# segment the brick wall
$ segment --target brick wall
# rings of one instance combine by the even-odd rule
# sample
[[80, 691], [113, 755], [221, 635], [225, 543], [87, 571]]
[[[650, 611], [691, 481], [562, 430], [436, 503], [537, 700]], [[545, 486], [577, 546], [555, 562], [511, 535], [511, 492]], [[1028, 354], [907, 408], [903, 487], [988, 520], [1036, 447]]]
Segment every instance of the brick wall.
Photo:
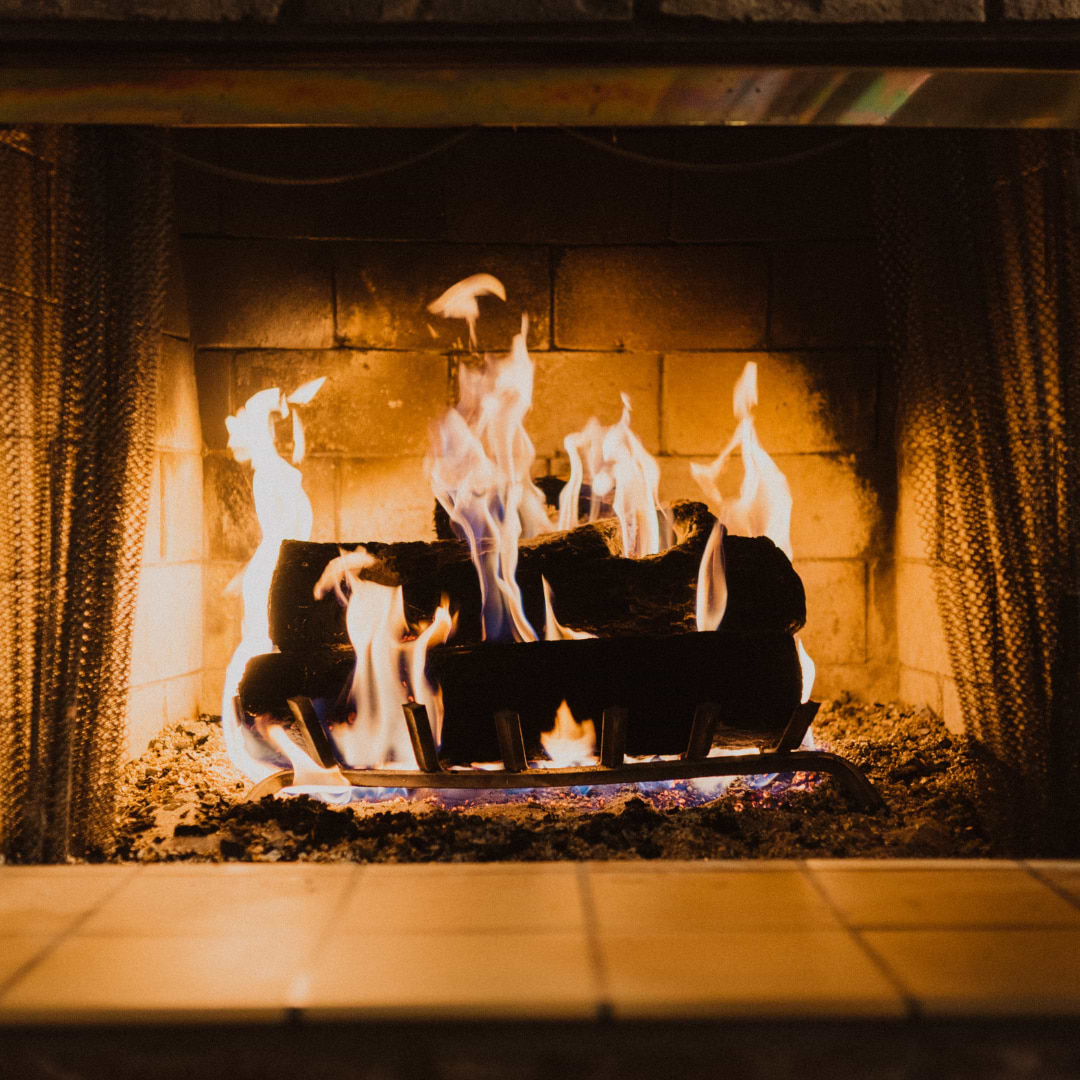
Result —
[[[213, 701], [238, 633], [239, 605], [221, 593], [256, 545], [247, 471], [227, 454], [224, 418], [256, 390], [328, 374], [331, 379], [307, 411], [309, 456], [302, 470], [314, 507], [317, 540], [412, 539], [431, 535], [432, 497], [421, 470], [428, 422], [454, 399], [464, 326], [428, 317], [424, 305], [461, 277], [483, 269], [505, 281], [509, 303], [482, 300], [481, 347], [505, 351], [523, 308], [530, 316], [529, 346], [536, 363], [535, 405], [528, 422], [543, 469], [562, 472], [561, 439], [594, 415], [609, 424], [619, 417], [621, 389], [632, 395], [635, 430], [661, 463], [664, 499], [698, 496], [688, 464], [713, 458], [732, 433], [731, 389], [747, 359], [760, 363], [760, 439], [788, 476], [794, 493], [793, 545], [808, 594], [807, 646], [819, 663], [821, 690], [891, 698], [896, 692], [893, 545], [895, 478], [890, 388], [885, 361], [862, 147], [772, 172], [725, 176], [665, 172], [610, 157], [553, 132], [481, 133], [434, 162], [361, 184], [323, 189], [257, 187], [184, 171], [179, 182], [204, 447], [205, 533], [204, 698]], [[402, 156], [431, 140], [431, 132], [252, 131], [187, 132], [183, 149], [236, 168], [286, 175], [342, 173]], [[625, 133], [621, 143], [647, 152], [707, 160], [766, 157], [821, 139], [812, 132], [726, 131]]]
[[194, 367], [182, 273], [178, 260], [171, 274], [158, 379], [154, 469], [136, 612], [129, 705], [128, 753], [136, 757], [164, 724], [196, 716], [201, 705], [203, 568], [202, 512], [203, 490], [202, 450]]

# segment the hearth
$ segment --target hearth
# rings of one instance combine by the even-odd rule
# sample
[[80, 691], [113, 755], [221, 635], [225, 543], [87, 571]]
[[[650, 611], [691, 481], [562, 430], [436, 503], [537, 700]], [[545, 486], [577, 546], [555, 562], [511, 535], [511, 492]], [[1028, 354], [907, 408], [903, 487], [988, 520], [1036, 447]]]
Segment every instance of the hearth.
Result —
[[[7, 700], [28, 722], [3, 744], [16, 783], [1, 818], [9, 857], [34, 860], [110, 851], [121, 732], [133, 760], [161, 733], [215, 714], [251, 800], [271, 795], [416, 805], [434, 788], [442, 811], [490, 792], [564, 788], [602, 813], [636, 793], [667, 809], [745, 795], [765, 806], [841, 781], [854, 799], [837, 812], [883, 812], [873, 752], [815, 743], [810, 722], [822, 698], [928, 707], [948, 726], [933, 739], [978, 754], [1031, 817], [1039, 851], [1067, 842], [1076, 768], [1076, 601], [1074, 288], [1073, 199], [1076, 141], [1066, 132], [857, 132], [749, 128], [430, 131], [244, 128], [121, 131], [12, 130], [7, 137], [12, 249], [4, 378], [18, 420], [8, 441], [10, 642], [3, 660]], [[923, 742], [908, 763], [890, 759], [886, 776], [915, 783], [936, 774]], [[170, 201], [145, 194], [168, 165], [175, 171], [176, 234], [162, 233]], [[87, 521], [96, 554], [47, 544]], [[123, 301], [124, 282], [150, 268], [149, 293], [138, 310]], [[78, 417], [80, 451], [64, 461], [62, 426]], [[113, 230], [138, 211], [134, 258]], [[40, 824], [59, 806], [64, 825], [45, 843]], [[44, 634], [62, 644], [46, 678]], [[150, 368], [159, 355], [155, 438]]]

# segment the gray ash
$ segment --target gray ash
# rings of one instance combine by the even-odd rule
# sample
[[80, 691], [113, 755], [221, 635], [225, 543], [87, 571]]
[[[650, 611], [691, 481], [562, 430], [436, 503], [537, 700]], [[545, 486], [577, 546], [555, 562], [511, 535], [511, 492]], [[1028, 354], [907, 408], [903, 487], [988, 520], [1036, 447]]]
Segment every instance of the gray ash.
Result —
[[1008, 774], [964, 738], [952, 734], [931, 714], [893, 705], [865, 705], [845, 700], [825, 703], [814, 726], [819, 746], [841, 753], [863, 768], [891, 808], [888, 815], [859, 812], [835, 783], [797, 774], [758, 791], [739, 780], [713, 801], [690, 806], [685, 788], [643, 792], [633, 788], [609, 789], [609, 793], [544, 792], [520, 800], [448, 805], [445, 800], [401, 797], [336, 807], [303, 796], [243, 802], [248, 783], [226, 758], [220, 722], [209, 717], [168, 728], [125, 770], [117, 843], [109, 859], [143, 861], [350, 861], [367, 862], [592, 859], [678, 859], [852, 857], [1015, 857], [1039, 854], [1024, 825], [1022, 801]]

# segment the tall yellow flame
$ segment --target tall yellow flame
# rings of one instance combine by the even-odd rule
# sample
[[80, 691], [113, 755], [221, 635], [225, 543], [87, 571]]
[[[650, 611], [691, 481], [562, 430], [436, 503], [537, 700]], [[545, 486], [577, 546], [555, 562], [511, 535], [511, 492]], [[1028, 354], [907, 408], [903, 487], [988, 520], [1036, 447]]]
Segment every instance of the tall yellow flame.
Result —
[[277, 453], [274, 432], [274, 419], [286, 419], [293, 404], [294, 462], [302, 461], [304, 444], [303, 427], [295, 407], [310, 402], [326, 380], [320, 378], [305, 384], [286, 397], [277, 387], [255, 393], [236, 414], [225, 419], [229, 435], [228, 445], [237, 461], [251, 463], [255, 510], [261, 533], [260, 541], [242, 576], [241, 590], [243, 601], [242, 637], [227, 667], [222, 702], [222, 723], [229, 757], [251, 780], [258, 781], [276, 771], [277, 765], [267, 753], [266, 745], [252, 735], [235, 715], [233, 704], [245, 666], [253, 656], [271, 651], [267, 604], [272, 576], [281, 542], [286, 539], [309, 540], [313, 521], [311, 504], [304, 491], [300, 472]]
[[[751, 361], [746, 364], [733, 392], [733, 409], [738, 425], [730, 441], [710, 466], [691, 465], [691, 470], [718, 518], [718, 525], [707, 546], [699, 574], [698, 597], [698, 630], [716, 629], [720, 625], [726, 604], [727, 590], [722, 551], [724, 529], [738, 535], [769, 537], [791, 560], [793, 556], [790, 533], [793, 500], [786, 477], [760, 444], [753, 417], [758, 400], [757, 364]], [[726, 500], [719, 490], [719, 481], [735, 449], [740, 451], [743, 473], [739, 494], [734, 500]], [[810, 700], [815, 675], [815, 666], [801, 641], [796, 639], [802, 673], [802, 702]]]

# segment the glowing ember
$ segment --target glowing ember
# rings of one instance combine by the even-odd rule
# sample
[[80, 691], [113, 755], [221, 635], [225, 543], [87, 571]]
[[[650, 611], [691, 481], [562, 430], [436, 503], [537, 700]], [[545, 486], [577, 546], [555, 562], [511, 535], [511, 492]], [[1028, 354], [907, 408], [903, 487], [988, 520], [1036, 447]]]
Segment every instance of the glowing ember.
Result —
[[588, 766], [597, 764], [595, 724], [589, 718], [578, 724], [564, 699], [557, 710], [553, 730], [540, 734], [541, 742], [550, 762], [537, 762], [539, 766], [557, 767]]
[[227, 667], [221, 712], [226, 745], [232, 761], [255, 782], [275, 772], [278, 765], [268, 757], [264, 742], [253, 737], [234, 715], [233, 703], [246, 663], [256, 655], [272, 651], [269, 633], [267, 602], [280, 544], [285, 539], [308, 540], [312, 529], [312, 507], [303, 489], [300, 471], [280, 457], [275, 446], [274, 418], [286, 419], [293, 404], [294, 462], [298, 464], [304, 456], [303, 427], [295, 407], [311, 402], [325, 380], [321, 378], [305, 384], [286, 397], [277, 387], [257, 392], [226, 423], [229, 434], [229, 446], [238, 462], [252, 462], [254, 503], [262, 539], [242, 575], [243, 618], [241, 640]]
[[630, 427], [631, 405], [629, 395], [621, 394], [623, 410], [620, 421], [606, 429], [593, 417], [581, 432], [568, 435], [564, 441], [570, 464], [570, 478], [560, 496], [558, 527], [566, 531], [579, 524], [579, 507], [583, 485], [587, 483], [589, 494], [588, 521], [614, 514], [620, 522], [623, 556], [633, 558], [656, 554], [670, 542], [670, 532], [660, 507], [658, 496], [660, 468]]
[[403, 717], [402, 706], [412, 700], [425, 706], [437, 742], [441, 727], [442, 703], [440, 691], [425, 676], [427, 648], [446, 640], [453, 626], [446, 602], [437, 611], [433, 622], [417, 637], [409, 641], [401, 588], [385, 586], [359, 578], [358, 572], [373, 564], [374, 560], [363, 547], [332, 560], [314, 589], [318, 599], [332, 591], [346, 604], [346, 627], [357, 658], [349, 697], [352, 713], [348, 721], [334, 725], [330, 732], [341, 759], [352, 768], [375, 768], [392, 764], [416, 769], [417, 765]]

